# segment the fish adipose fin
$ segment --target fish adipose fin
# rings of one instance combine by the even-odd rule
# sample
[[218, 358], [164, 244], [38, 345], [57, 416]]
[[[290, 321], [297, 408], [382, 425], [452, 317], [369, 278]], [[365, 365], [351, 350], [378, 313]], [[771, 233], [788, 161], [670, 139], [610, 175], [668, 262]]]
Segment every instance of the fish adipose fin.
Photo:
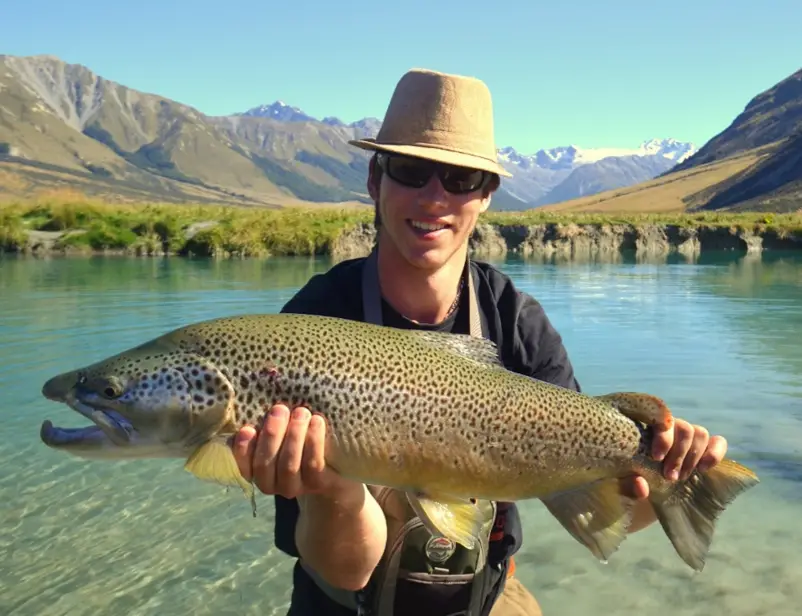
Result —
[[463, 499], [448, 496], [430, 495], [407, 493], [408, 500], [415, 513], [433, 534], [439, 534], [469, 549], [474, 549], [478, 544], [481, 548], [481, 554], [488, 554], [490, 532], [495, 519], [495, 506], [491, 501]]
[[541, 499], [548, 510], [577, 541], [586, 547], [602, 562], [607, 562], [626, 537], [632, 520], [635, 501], [621, 493], [618, 479], [613, 478], [597, 481], [573, 490], [555, 494]]
[[648, 425], [660, 425], [667, 429], [673, 425], [673, 417], [666, 403], [660, 398], [649, 394], [633, 392], [618, 392], [609, 394], [596, 396], [596, 398], [608, 403], [624, 415], [635, 421]]
[[696, 471], [685, 481], [676, 482], [672, 490], [666, 493], [650, 495], [650, 500], [660, 523], [680, 557], [692, 568], [697, 571], [702, 571], [712, 540], [717, 519], [724, 510], [738, 495], [757, 484], [759, 480], [754, 472], [732, 460], [724, 459], [713, 468], [702, 473]]

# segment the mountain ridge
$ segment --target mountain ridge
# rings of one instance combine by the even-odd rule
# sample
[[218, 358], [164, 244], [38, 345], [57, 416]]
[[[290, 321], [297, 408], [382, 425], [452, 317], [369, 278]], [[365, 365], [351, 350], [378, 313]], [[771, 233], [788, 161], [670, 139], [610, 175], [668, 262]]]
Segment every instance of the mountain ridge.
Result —
[[735, 117], [729, 125], [706, 143], [694, 154], [678, 164], [670, 172], [678, 172], [725, 158], [749, 150], [775, 144], [796, 133], [802, 131], [802, 68], [752, 98], [746, 104], [743, 111]]
[[[130, 188], [129, 192], [176, 200], [193, 199], [203, 192], [210, 199], [241, 199], [252, 204], [271, 203], [294, 199], [312, 202], [345, 202], [370, 203], [365, 184], [369, 154], [346, 144], [349, 139], [376, 135], [382, 121], [372, 116], [345, 123], [332, 115], [319, 120], [280, 100], [224, 116], [207, 115], [192, 106], [152, 93], [135, 90], [108, 79], [79, 64], [70, 64], [53, 55], [23, 56], [1, 55], [0, 60], [0, 161], [47, 169], [61, 169], [68, 175], [84, 173], [96, 180], [98, 191], [110, 183]], [[571, 146], [540, 151], [530, 156], [506, 147], [499, 159], [515, 174], [493, 198], [498, 209], [524, 209], [535, 206], [579, 165], [593, 165], [607, 154], [627, 156], [640, 152], [662, 157], [661, 146], [670, 149], [681, 141], [651, 139], [632, 149], [584, 149]], [[622, 180], [597, 177], [587, 185], [613, 186]], [[613, 172], [612, 177], [638, 181], [646, 177]], [[41, 177], [29, 169], [27, 179], [36, 185]], [[671, 166], [671, 154], [667, 155], [660, 169]], [[552, 162], [539, 169], [538, 159], [547, 159]], [[597, 173], [609, 173], [609, 163]], [[694, 147], [689, 144], [680, 144], [680, 150]]]
[[[164, 200], [170, 202], [214, 202], [273, 207], [301, 203], [371, 204], [365, 184], [369, 154], [347, 144], [350, 139], [376, 135], [382, 121], [368, 116], [348, 123], [330, 115], [319, 120], [280, 100], [224, 116], [207, 115], [192, 106], [108, 80], [83, 65], [67, 63], [52, 55], [24, 56], [0, 55], [0, 172], [0, 197], [66, 187], [114, 200]], [[494, 210], [517, 210], [566, 204], [567, 209], [603, 202], [605, 208], [615, 207], [617, 196], [628, 198], [627, 207], [670, 207], [654, 194], [681, 176], [685, 192], [671, 192], [671, 209], [766, 208], [771, 202], [782, 208], [798, 207], [800, 174], [798, 134], [802, 134], [802, 69], [754, 97], [726, 128], [700, 147], [671, 138], [650, 138], [633, 148], [582, 148], [573, 143], [524, 155], [508, 145], [498, 148], [500, 163], [513, 173], [493, 197]]]

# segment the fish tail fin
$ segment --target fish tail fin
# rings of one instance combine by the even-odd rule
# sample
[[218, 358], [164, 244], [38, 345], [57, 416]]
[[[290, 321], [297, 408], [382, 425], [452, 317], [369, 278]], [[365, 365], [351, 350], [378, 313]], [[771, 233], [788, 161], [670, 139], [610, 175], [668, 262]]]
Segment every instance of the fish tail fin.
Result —
[[711, 469], [702, 473], [695, 471], [688, 480], [676, 482], [667, 492], [658, 493], [654, 490], [650, 500], [659, 521], [679, 556], [696, 571], [700, 571], [704, 568], [706, 557], [710, 547], [718, 517], [737, 496], [757, 484], [759, 480], [754, 472], [734, 461], [726, 459]]

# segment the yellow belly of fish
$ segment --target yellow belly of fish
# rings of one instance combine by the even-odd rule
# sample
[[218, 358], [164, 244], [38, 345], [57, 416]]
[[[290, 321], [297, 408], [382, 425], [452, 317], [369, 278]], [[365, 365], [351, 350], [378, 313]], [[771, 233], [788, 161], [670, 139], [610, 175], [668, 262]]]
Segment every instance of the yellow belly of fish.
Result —
[[327, 446], [327, 463], [344, 477], [368, 484], [385, 486], [406, 491], [455, 495], [501, 501], [512, 501], [534, 498], [618, 474], [610, 465], [571, 465], [543, 462], [536, 465], [520, 457], [510, 456], [506, 458], [480, 456], [465, 448], [459, 449], [407, 441], [396, 441], [384, 447], [354, 443], [342, 446], [331, 440]]

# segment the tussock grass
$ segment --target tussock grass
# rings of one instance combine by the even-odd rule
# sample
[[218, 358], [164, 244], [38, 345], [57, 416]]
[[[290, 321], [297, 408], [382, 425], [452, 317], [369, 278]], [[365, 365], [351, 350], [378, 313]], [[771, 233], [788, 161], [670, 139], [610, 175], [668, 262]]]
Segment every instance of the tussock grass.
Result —
[[339, 234], [353, 225], [372, 220], [370, 211], [348, 207], [340, 209], [329, 207], [319, 209], [294, 207], [281, 210], [223, 206], [161, 204], [112, 204], [84, 198], [61, 198], [57, 199], [38, 199], [32, 202], [11, 202], [0, 205], [0, 247], [7, 251], [22, 249], [30, 231], [66, 232], [55, 241], [54, 249], [72, 251], [115, 251], [150, 254], [163, 252], [175, 254], [211, 256], [324, 255]]
[[[209, 256], [247, 256], [312, 255], [328, 254], [340, 234], [360, 224], [372, 224], [373, 214], [370, 208], [337, 207], [314, 208], [293, 207], [280, 210], [225, 206], [158, 204], [113, 204], [66, 193], [61, 193], [27, 202], [9, 202], [0, 205], [0, 251], [24, 250], [30, 232], [45, 231], [58, 232], [52, 248], [67, 251], [114, 251], [135, 254], [171, 254]], [[743, 213], [674, 213], [598, 212], [592, 213], [531, 210], [523, 212], [488, 212], [480, 220], [493, 225], [668, 225], [702, 227], [724, 227], [760, 232], [774, 231], [782, 236], [788, 234], [802, 235], [802, 211], [789, 214]]]

